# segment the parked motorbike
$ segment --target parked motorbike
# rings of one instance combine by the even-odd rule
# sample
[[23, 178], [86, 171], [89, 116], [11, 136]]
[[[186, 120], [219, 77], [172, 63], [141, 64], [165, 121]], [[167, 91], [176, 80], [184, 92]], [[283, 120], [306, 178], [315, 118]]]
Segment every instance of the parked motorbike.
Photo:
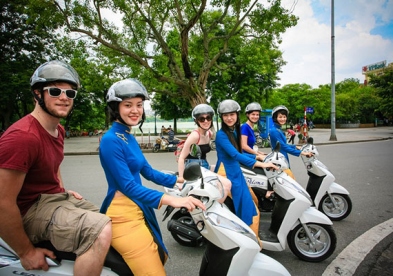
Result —
[[[50, 242], [44, 242], [35, 246], [46, 248], [54, 252], [57, 258], [53, 259], [47, 258], [47, 262], [49, 266], [49, 271], [37, 270], [31, 270], [27, 271], [23, 268], [17, 255], [13, 249], [0, 237], [0, 275], [29, 275], [54, 276], [73, 275], [74, 263], [76, 255], [72, 253], [57, 251]], [[117, 275], [128, 276], [132, 276], [133, 274], [126, 263], [124, 261], [122, 257], [114, 248], [111, 247], [107, 255], [104, 263], [104, 267], [101, 273], [102, 276], [112, 276]]]
[[[284, 156], [279, 152], [279, 143], [271, 154], [267, 155], [264, 162], [272, 162], [281, 169], [277, 171], [268, 169], [263, 169], [268, 180], [271, 184], [275, 193], [276, 198], [271, 218], [266, 218], [261, 212], [261, 218], [259, 235], [263, 243], [263, 249], [273, 251], [284, 251], [287, 245], [295, 255], [304, 261], [315, 262], [319, 262], [324, 260], [330, 256], [335, 250], [337, 238], [332, 226], [332, 222], [328, 217], [313, 206], [312, 200], [306, 190], [292, 178], [283, 171], [289, 167], [288, 163]], [[172, 222], [174, 226], [168, 226], [168, 230], [173, 231], [187, 241], [196, 240], [197, 233], [193, 232], [193, 227], [192, 223], [195, 219], [193, 221], [179, 220]], [[192, 247], [192, 242], [187, 244]]]
[[313, 154], [311, 158], [303, 155], [301, 157], [304, 164], [308, 172], [309, 178], [306, 189], [313, 201], [315, 206], [322, 212], [326, 214], [331, 220], [336, 221], [344, 219], [351, 213], [352, 207], [352, 203], [347, 189], [335, 182], [335, 177], [323, 163], [318, 160], [319, 153], [316, 147], [313, 143], [313, 138], [311, 137], [307, 139], [307, 144], [303, 146], [301, 150], [306, 152], [310, 152]]
[[[206, 205], [206, 211], [196, 208], [190, 213], [194, 224], [197, 230], [196, 234], [202, 235], [206, 241], [206, 247], [200, 268], [199, 275], [290, 275], [284, 266], [272, 258], [260, 253], [260, 246], [257, 238], [250, 228], [224, 205], [218, 202], [224, 195], [224, 189], [216, 174], [202, 167], [197, 163], [189, 163], [186, 167], [184, 173], [185, 182], [183, 190], [187, 190], [186, 196], [193, 196], [201, 200]], [[178, 225], [176, 221], [171, 220], [168, 224], [168, 230], [178, 231], [178, 228], [184, 228], [182, 224]], [[167, 211], [166, 218], [170, 215]], [[188, 185], [193, 188], [187, 188]]]
[[269, 169], [264, 169], [266, 175], [272, 185], [276, 197], [271, 219], [265, 220], [261, 217], [260, 230], [260, 237], [263, 243], [265, 250], [278, 251], [284, 251], [287, 245], [296, 256], [305, 261], [314, 262], [319, 262], [324, 260], [330, 256], [334, 251], [336, 247], [337, 238], [332, 226], [332, 222], [328, 217], [313, 206], [312, 200], [306, 190], [298, 183], [283, 171], [289, 167], [288, 160], [279, 152], [280, 144], [278, 143], [273, 152], [267, 155], [264, 162], [271, 162], [280, 168], [278, 171]]
[[[351, 213], [352, 207], [352, 203], [347, 189], [335, 182], [335, 177], [323, 163], [318, 160], [319, 153], [316, 147], [313, 143], [313, 138], [309, 137], [305, 145], [300, 150], [313, 153], [312, 157], [301, 155], [302, 160], [308, 172], [309, 178], [306, 188], [307, 191], [313, 201], [315, 207], [329, 217], [333, 221], [338, 221], [344, 219]], [[269, 185], [269, 181], [263, 170], [253, 171], [246, 168], [242, 167], [243, 174], [247, 182], [251, 187], [258, 199], [258, 206], [261, 211], [272, 211], [275, 203], [274, 196], [267, 198], [265, 196]]]
[[153, 148], [153, 152], [158, 152], [161, 150], [172, 152], [174, 152], [177, 148], [177, 144], [181, 141], [178, 139], [169, 140], [163, 136], [156, 139], [156, 142]]

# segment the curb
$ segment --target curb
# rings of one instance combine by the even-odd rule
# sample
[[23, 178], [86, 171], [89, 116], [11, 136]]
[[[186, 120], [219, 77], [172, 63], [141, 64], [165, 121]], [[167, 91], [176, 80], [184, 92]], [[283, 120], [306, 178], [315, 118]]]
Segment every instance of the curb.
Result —
[[325, 270], [321, 276], [339, 275], [344, 276], [354, 275], [358, 267], [372, 249], [386, 237], [393, 232], [393, 218], [388, 220], [373, 227], [350, 243], [329, 265]]

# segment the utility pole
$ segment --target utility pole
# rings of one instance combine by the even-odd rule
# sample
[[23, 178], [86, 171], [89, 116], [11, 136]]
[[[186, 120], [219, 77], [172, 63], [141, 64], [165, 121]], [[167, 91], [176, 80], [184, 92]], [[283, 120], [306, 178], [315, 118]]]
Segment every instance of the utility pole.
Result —
[[331, 135], [329, 140], [332, 141], [337, 141], [336, 132], [335, 134], [336, 126], [336, 121], [335, 100], [335, 44], [334, 39], [335, 41], [334, 22], [334, 0], [331, 0]]

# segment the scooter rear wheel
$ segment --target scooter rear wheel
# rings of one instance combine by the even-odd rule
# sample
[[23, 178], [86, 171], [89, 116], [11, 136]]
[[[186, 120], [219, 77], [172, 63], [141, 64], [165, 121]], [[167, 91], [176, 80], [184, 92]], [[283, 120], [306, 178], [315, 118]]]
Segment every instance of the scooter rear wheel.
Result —
[[158, 152], [160, 147], [156, 145], [153, 147], [153, 152]]
[[331, 256], [334, 251], [336, 247], [337, 238], [332, 226], [328, 225], [312, 223], [307, 223], [308, 230], [311, 235], [311, 239], [307, 234], [302, 224], [297, 225], [292, 231], [290, 231], [287, 237], [288, 245], [292, 252], [299, 258], [305, 261], [312, 262], [319, 262], [324, 260]]
[[335, 201], [336, 206], [337, 204], [337, 209], [334, 205], [331, 200], [331, 199], [327, 193], [321, 200], [320, 204], [318, 209], [326, 215], [333, 221], [339, 221], [347, 217], [351, 212], [352, 208], [352, 204], [351, 200], [349, 196], [345, 194], [331, 194], [332, 197]]

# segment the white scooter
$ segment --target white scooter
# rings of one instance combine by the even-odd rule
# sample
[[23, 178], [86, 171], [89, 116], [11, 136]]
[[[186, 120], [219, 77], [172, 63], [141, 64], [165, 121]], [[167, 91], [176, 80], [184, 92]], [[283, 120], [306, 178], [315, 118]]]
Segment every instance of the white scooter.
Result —
[[315, 145], [313, 145], [313, 138], [309, 137], [306, 144], [300, 149], [306, 152], [310, 152], [313, 154], [311, 158], [303, 155], [301, 157], [308, 172], [309, 178], [306, 189], [313, 201], [315, 206], [322, 212], [326, 214], [331, 220], [336, 221], [344, 219], [351, 213], [352, 207], [352, 203], [347, 189], [335, 182], [335, 177], [323, 163], [318, 160], [319, 153]]
[[260, 248], [258, 240], [252, 230], [223, 204], [218, 202], [224, 195], [224, 190], [222, 184], [216, 174], [202, 167], [197, 163], [188, 163], [184, 172], [184, 178], [188, 181], [184, 184], [186, 188], [190, 183], [193, 188], [188, 191], [187, 196], [193, 196], [201, 200], [207, 208], [205, 212], [199, 208], [192, 210], [191, 215], [197, 228], [206, 240], [206, 248], [201, 265], [199, 275], [226, 275], [230, 276], [247, 275], [290, 275], [284, 266], [270, 257], [260, 253]]
[[[319, 262], [324, 260], [330, 256], [335, 250], [337, 238], [333, 229], [331, 220], [325, 215], [313, 206], [313, 202], [306, 190], [292, 178], [283, 171], [289, 167], [287, 160], [279, 151], [280, 146], [278, 143], [273, 152], [266, 156], [264, 162], [270, 162], [281, 168], [278, 171], [274, 170], [264, 169], [267, 179], [273, 187], [276, 199], [271, 217], [261, 212], [261, 220], [260, 224], [259, 235], [263, 243], [263, 249], [273, 251], [284, 251], [287, 245], [296, 256], [303, 260], [313, 262]], [[252, 171], [243, 170], [243, 172], [255, 177], [257, 175]]]
[[[57, 251], [49, 242], [42, 243], [39, 247], [44, 247], [49, 249], [54, 252], [57, 258], [54, 260], [47, 257], [47, 262], [49, 266], [49, 271], [37, 270], [30, 270], [28, 271], [23, 268], [17, 255], [13, 249], [2, 239], [0, 237], [0, 275], [17, 275], [40, 276], [59, 276], [74, 275], [73, 270], [74, 268], [75, 254], [71, 253]], [[132, 276], [133, 274], [119, 253], [111, 247], [107, 255], [101, 275], [102, 276], [113, 276], [117, 275], [128, 276]]]

